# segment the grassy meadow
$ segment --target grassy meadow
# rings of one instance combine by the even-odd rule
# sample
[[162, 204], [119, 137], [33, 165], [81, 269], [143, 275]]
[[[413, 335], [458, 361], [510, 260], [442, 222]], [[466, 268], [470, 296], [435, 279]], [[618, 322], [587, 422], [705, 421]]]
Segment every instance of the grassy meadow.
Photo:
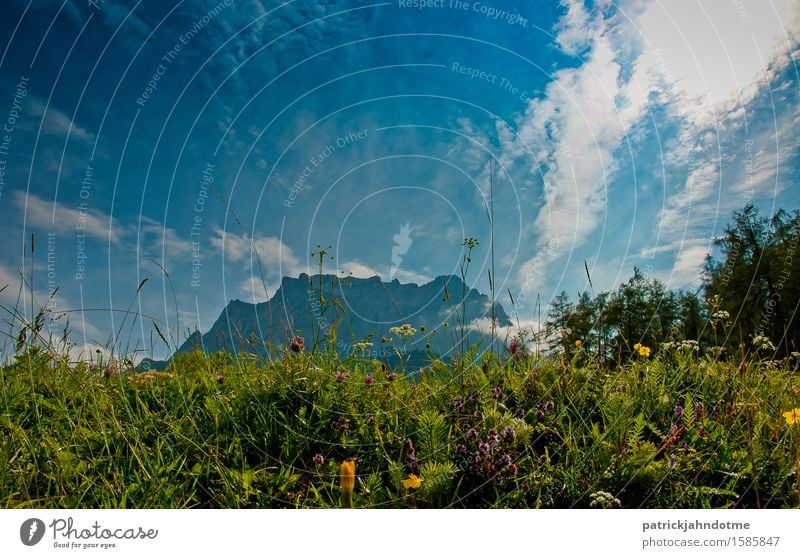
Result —
[[371, 359], [352, 356], [344, 360], [306, 350], [301, 343], [274, 362], [203, 353], [179, 354], [163, 372], [129, 373], [119, 363], [101, 366], [69, 363], [37, 347], [28, 348], [0, 369], [0, 505], [6, 508], [232, 508], [255, 507], [324, 508], [343, 506], [340, 483], [348, 484], [342, 462], [354, 464], [353, 507], [558, 508], [581, 507], [668, 508], [787, 508], [799, 505], [798, 471], [800, 395], [797, 360], [718, 361], [686, 349], [668, 353], [643, 351], [616, 369], [606, 369], [579, 347], [569, 363], [557, 357], [539, 358], [505, 349], [473, 359], [471, 365], [435, 361], [411, 377]]

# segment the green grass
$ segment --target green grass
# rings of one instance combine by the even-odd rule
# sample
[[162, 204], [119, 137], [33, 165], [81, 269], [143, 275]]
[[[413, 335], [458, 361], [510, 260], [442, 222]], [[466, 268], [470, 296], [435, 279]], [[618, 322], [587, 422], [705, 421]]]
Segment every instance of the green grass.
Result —
[[[343, 363], [301, 351], [273, 364], [252, 360], [235, 362], [229, 355], [179, 355], [165, 372], [104, 376], [82, 364], [71, 367], [34, 347], [0, 369], [0, 505], [4, 507], [88, 508], [339, 507], [338, 473], [341, 460], [357, 458], [354, 507], [588, 507], [608, 492], [625, 507], [672, 508], [793, 507], [799, 504], [796, 473], [798, 425], [788, 426], [781, 413], [800, 406], [797, 363], [751, 362], [748, 366], [685, 355], [640, 359], [617, 370], [603, 369], [580, 352], [573, 362], [516, 360], [490, 355], [458, 377], [461, 366], [434, 362], [416, 379], [391, 379], [379, 363], [351, 358]], [[405, 489], [401, 482], [414, 472], [424, 479], [418, 489]], [[336, 381], [341, 370], [348, 379]]]

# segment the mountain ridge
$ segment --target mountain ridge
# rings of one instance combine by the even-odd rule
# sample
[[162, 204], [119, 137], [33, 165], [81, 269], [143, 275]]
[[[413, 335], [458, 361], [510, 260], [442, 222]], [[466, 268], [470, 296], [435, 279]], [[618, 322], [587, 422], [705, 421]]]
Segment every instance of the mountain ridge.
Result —
[[[354, 345], [369, 339], [379, 359], [395, 349], [382, 351], [380, 339], [393, 337], [390, 328], [408, 324], [418, 332], [409, 342], [417, 352], [444, 354], [461, 341], [459, 327], [463, 296], [466, 325], [481, 319], [491, 319], [491, 301], [488, 296], [466, 285], [456, 275], [439, 275], [427, 283], [400, 283], [396, 278], [386, 283], [377, 275], [367, 278], [341, 277], [329, 274], [313, 275], [303, 273], [296, 277], [283, 277], [280, 286], [269, 300], [255, 303], [231, 299], [206, 334], [196, 330], [181, 345], [176, 354], [202, 350], [206, 352], [227, 351], [237, 355], [240, 351], [273, 357], [277, 356], [287, 347], [287, 340], [296, 335], [304, 338], [308, 348], [316, 341], [318, 349], [327, 346], [327, 335], [331, 326], [337, 325], [337, 352], [344, 357], [354, 351]], [[502, 305], [495, 303], [497, 327], [511, 326], [511, 322]], [[472, 328], [465, 332], [465, 341], [470, 345], [485, 339], [485, 335]], [[165, 362], [146, 359], [145, 368], [161, 368]], [[413, 360], [422, 358], [418, 353]]]

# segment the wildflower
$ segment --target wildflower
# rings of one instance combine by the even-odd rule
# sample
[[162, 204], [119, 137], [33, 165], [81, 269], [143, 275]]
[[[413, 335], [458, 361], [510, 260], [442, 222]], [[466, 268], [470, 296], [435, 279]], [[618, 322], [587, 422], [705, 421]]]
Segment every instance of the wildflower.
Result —
[[518, 359], [522, 358], [523, 354], [523, 346], [521, 342], [517, 339], [513, 339], [509, 344], [508, 349], [513, 358]]
[[785, 412], [783, 414], [788, 425], [800, 424], [800, 408], [796, 408]]
[[478, 445], [478, 449], [479, 453], [484, 454], [488, 454], [490, 447], [488, 443], [481, 441]]
[[303, 337], [296, 336], [291, 339], [290, 344], [290, 350], [293, 352], [298, 353], [304, 350], [304, 341]]
[[544, 410], [547, 412], [553, 412], [555, 408], [555, 403], [551, 400], [546, 402], [544, 406]]
[[365, 342], [361, 342], [355, 343], [353, 345], [353, 351], [354, 353], [358, 352], [362, 352], [373, 346], [372, 342], [367, 341], [363, 341]]
[[516, 434], [513, 428], [511, 427], [506, 427], [503, 432], [503, 437], [506, 441], [510, 441], [514, 440]]
[[704, 405], [702, 402], [698, 401], [694, 406], [695, 412], [698, 414], [702, 413], [704, 409]]
[[763, 335], [759, 334], [753, 338], [753, 344], [756, 349], [760, 349], [766, 351], [775, 351], [776, 349], [770, 339]]
[[474, 428], [470, 428], [467, 433], [466, 435], [466, 439], [468, 440], [472, 440], [477, 439], [478, 435], [478, 431]]
[[375, 425], [376, 423], [376, 417], [373, 415], [371, 415], [368, 419], [367, 421], [369, 425]]
[[634, 350], [637, 352], [640, 357], [649, 357], [651, 352], [651, 350], [649, 347], [645, 346], [640, 343], [636, 343], [634, 346]]
[[518, 469], [516, 464], [512, 463], [511, 462], [508, 466], [508, 473], [513, 477], [517, 476]]
[[499, 400], [498, 401], [502, 399], [502, 389], [500, 386], [496, 386], [491, 389], [491, 395], [492, 399], [497, 400]]
[[373, 378], [370, 374], [366, 374], [363, 379], [364, 383], [367, 385], [371, 385], [373, 382]]
[[353, 507], [352, 500], [352, 493], [355, 486], [355, 462], [351, 460], [346, 460], [341, 463], [340, 467], [339, 482], [342, 495], [342, 507], [351, 508]]
[[320, 466], [324, 464], [324, 457], [319, 453], [318, 453], [313, 456], [312, 460], [314, 464]]
[[337, 430], [341, 432], [345, 432], [349, 430], [350, 425], [348, 420], [341, 416], [338, 420], [333, 421], [332, 426], [335, 430]]
[[335, 380], [338, 382], [343, 382], [347, 380], [347, 376], [345, 372], [344, 371], [340, 371], [335, 375]]
[[461, 398], [462, 397], [456, 396], [453, 399], [453, 408], [454, 412], [459, 413], [463, 412], [464, 410], [464, 405]]
[[682, 417], [684, 414], [684, 409], [682, 406], [678, 405], [676, 406], [675, 406], [673, 410], [676, 417]]
[[545, 415], [543, 410], [537, 410], [536, 415], [536, 419], [539, 421], [543, 420]]
[[410, 474], [408, 478], [402, 481], [404, 488], [409, 489], [416, 489], [420, 487], [423, 479], [414, 474]]
[[390, 373], [387, 375], [387, 379], [389, 382], [393, 382], [395, 381], [397, 376], [396, 375], [395, 373]]
[[730, 314], [726, 311], [722, 310], [718, 310], [712, 314], [712, 319], [716, 321], [724, 321], [729, 319], [730, 318]]
[[216, 381], [221, 384], [222, 383], [224, 382], [224, 375], [220, 374], [219, 373], [216, 377]]
[[498, 443], [499, 443], [500, 439], [499, 435], [496, 429], [492, 428], [490, 428], [487, 433], [487, 441], [490, 445], [494, 445]]
[[404, 324], [401, 326], [397, 326], [390, 328], [390, 332], [397, 335], [404, 337], [411, 337], [418, 331], [409, 324]]
[[466, 455], [467, 451], [467, 447], [463, 444], [458, 444], [456, 450], [459, 455]]
[[582, 344], [582, 341], [579, 339], [575, 341], [575, 347], [577, 348], [581, 348]]
[[599, 491], [590, 495], [590, 507], [597, 507], [607, 509], [617, 507], [621, 507], [621, 501], [608, 492], [603, 491]]

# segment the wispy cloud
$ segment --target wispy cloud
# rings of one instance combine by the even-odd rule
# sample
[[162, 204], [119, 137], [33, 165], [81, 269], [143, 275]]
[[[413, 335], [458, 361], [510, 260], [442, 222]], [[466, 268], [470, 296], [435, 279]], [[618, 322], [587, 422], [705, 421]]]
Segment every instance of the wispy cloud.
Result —
[[14, 202], [18, 209], [25, 213], [27, 221], [30, 225], [44, 229], [50, 232], [57, 232], [73, 234], [82, 233], [99, 240], [110, 241], [117, 244], [122, 240], [123, 232], [119, 226], [111, 226], [111, 219], [108, 215], [93, 209], [70, 208], [51, 200], [47, 200], [34, 194], [27, 194], [18, 190], [14, 195]]

